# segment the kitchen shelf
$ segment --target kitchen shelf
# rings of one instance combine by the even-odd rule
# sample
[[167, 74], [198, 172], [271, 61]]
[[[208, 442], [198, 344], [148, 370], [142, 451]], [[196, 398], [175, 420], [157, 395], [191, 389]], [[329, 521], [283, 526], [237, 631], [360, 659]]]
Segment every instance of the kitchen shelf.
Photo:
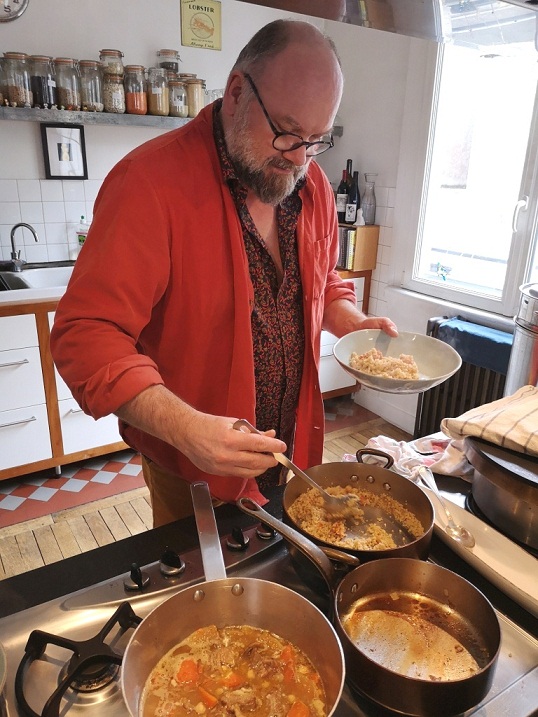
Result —
[[[162, 117], [163, 116], [122, 114], [100, 112], [72, 111], [51, 109], [0, 107], [0, 119], [20, 121], [49, 122], [55, 122], [69, 124], [96, 125], [123, 126], [142, 126], [166, 129], [173, 129], [184, 125], [189, 122], [192, 118]], [[343, 133], [343, 126], [334, 126], [333, 131], [334, 136], [341, 137]]]
[[59, 110], [52, 109], [22, 108], [0, 107], [0, 119], [20, 121], [51, 122], [70, 124], [124, 126], [142, 126], [166, 129], [171, 129], [179, 127], [189, 122], [191, 118], [166, 117], [149, 115], [118, 114], [114, 113]]

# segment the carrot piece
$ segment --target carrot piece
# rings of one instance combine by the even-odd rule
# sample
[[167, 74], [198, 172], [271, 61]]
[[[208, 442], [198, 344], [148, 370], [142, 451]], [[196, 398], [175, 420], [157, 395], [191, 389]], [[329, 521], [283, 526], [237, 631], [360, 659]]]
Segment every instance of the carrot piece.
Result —
[[210, 709], [217, 704], [218, 700], [214, 695], [201, 686], [199, 684], [198, 689], [204, 705]]
[[222, 679], [222, 684], [229, 688], [235, 688], [241, 686], [244, 682], [244, 678], [238, 673], [233, 671]]
[[287, 717], [309, 717], [310, 711], [307, 705], [303, 702], [297, 699], [292, 705], [290, 709], [287, 714]]
[[181, 664], [176, 675], [177, 682], [182, 683], [197, 682], [200, 676], [200, 673], [198, 665], [194, 660], [189, 659], [185, 659]]

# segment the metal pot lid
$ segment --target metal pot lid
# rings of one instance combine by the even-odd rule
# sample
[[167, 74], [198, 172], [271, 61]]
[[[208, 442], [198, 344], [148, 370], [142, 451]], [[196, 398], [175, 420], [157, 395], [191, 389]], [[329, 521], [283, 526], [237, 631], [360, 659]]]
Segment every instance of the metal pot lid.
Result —
[[466, 437], [464, 441], [464, 452], [471, 465], [479, 472], [493, 479], [498, 478], [515, 480], [528, 486], [538, 488], [538, 458], [504, 448], [492, 443], [473, 437]]

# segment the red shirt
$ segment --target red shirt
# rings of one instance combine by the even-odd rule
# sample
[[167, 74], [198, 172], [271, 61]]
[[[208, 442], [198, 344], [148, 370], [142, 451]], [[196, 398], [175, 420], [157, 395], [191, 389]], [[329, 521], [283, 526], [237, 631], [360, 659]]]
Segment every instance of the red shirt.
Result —
[[[246, 418], [254, 424], [256, 403], [251, 316], [254, 297], [241, 226], [231, 193], [223, 178], [213, 136], [211, 107], [207, 107], [192, 121], [137, 148], [115, 166], [105, 180], [95, 203], [93, 222], [68, 287], [59, 304], [51, 337], [51, 349], [56, 366], [83, 410], [95, 418], [109, 415], [151, 385], [161, 384], [201, 411], [216, 415]], [[317, 163], [311, 161], [305, 186], [300, 191], [303, 208], [297, 223], [297, 243], [303, 293], [305, 353], [296, 421], [294, 459], [303, 469], [321, 462], [323, 447], [323, 407], [318, 381], [319, 342], [325, 304], [342, 297], [354, 302], [354, 292], [334, 271], [338, 253], [337, 219], [332, 188]], [[165, 469], [190, 481], [206, 480], [214, 497], [230, 502], [245, 494], [264, 501], [255, 481], [204, 474], [176, 449], [138, 429], [120, 422], [123, 440]]]

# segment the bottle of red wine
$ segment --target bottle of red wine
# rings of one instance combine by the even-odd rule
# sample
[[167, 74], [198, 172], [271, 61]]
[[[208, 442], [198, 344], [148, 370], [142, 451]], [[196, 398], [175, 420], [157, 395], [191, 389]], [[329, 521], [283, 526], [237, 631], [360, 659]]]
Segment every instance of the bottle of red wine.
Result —
[[353, 224], [356, 220], [357, 210], [360, 206], [360, 197], [358, 179], [359, 171], [355, 171], [353, 174], [351, 187], [349, 191], [345, 214], [345, 223]]
[[342, 178], [338, 186], [336, 194], [336, 206], [338, 217], [338, 221], [341, 223], [345, 222], [346, 208], [348, 196], [347, 173], [344, 169], [342, 173]]
[[352, 183], [353, 179], [352, 160], [353, 159], [347, 159], [346, 167], [347, 179], [348, 195], [351, 188]]

